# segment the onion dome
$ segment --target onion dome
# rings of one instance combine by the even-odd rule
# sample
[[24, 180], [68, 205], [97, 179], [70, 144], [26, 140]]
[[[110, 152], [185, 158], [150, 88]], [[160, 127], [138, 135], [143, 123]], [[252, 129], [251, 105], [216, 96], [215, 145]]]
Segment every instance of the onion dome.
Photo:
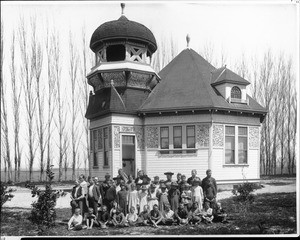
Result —
[[124, 40], [130, 40], [134, 42], [145, 44], [148, 48], [152, 55], [157, 49], [157, 45], [156, 40], [152, 32], [148, 28], [141, 24], [134, 21], [129, 20], [123, 15], [117, 20], [110, 21], [103, 24], [98, 27], [94, 32], [91, 38], [90, 47], [94, 53], [95, 52], [100, 49], [103, 44], [107, 42], [117, 41]]

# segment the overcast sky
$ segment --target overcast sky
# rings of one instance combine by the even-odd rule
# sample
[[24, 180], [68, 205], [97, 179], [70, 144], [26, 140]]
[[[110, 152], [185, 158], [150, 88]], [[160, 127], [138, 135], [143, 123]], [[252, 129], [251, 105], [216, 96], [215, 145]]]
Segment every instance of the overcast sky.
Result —
[[[228, 57], [228, 66], [243, 54], [249, 57], [254, 55], [261, 57], [269, 48], [276, 54], [283, 53], [293, 58], [296, 66], [300, 66], [297, 58], [299, 54], [299, 12], [297, 12], [297, 4], [288, 0], [284, 1], [267, 1], [263, 3], [254, 2], [232, 1], [207, 2], [201, 1], [175, 1], [145, 1], [141, 2], [131, 1], [69, 1], [65, 2], [55, 1], [19, 2], [1, 1], [1, 15], [4, 25], [4, 53], [5, 59], [9, 59], [9, 52], [12, 29], [16, 29], [19, 24], [21, 14], [27, 19], [34, 14], [37, 18], [38, 35], [42, 40], [47, 25], [46, 20], [50, 20], [50, 24], [54, 24], [59, 32], [62, 43], [62, 53], [65, 57], [68, 51], [68, 35], [71, 28], [77, 42], [81, 41], [82, 26], [86, 25], [86, 31], [89, 41], [92, 34], [97, 27], [105, 22], [118, 19], [121, 15], [120, 2], [126, 2], [125, 15], [129, 20], [136, 21], [146, 26], [152, 31], [158, 42], [163, 38], [171, 36], [176, 43], [179, 53], [186, 48], [186, 34], [191, 35], [190, 47], [198, 52], [208, 42], [212, 43], [216, 55], [223, 51]], [[4, 62], [4, 75], [10, 72]]]

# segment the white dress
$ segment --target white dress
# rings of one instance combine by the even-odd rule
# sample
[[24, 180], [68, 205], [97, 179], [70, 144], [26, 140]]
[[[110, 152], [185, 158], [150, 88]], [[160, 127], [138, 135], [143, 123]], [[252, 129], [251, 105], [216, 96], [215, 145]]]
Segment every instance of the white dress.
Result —
[[137, 206], [139, 203], [138, 191], [137, 190], [131, 191], [129, 193], [128, 199], [129, 197], [128, 209], [130, 213], [130, 209], [133, 205], [135, 208], [135, 213], [138, 214], [138, 211]]
[[139, 194], [140, 208], [139, 213], [140, 213], [144, 211], [144, 206], [148, 204], [148, 198], [147, 200], [148, 195], [147, 192], [140, 192]]
[[154, 205], [157, 204], [158, 206], [158, 200], [156, 194], [157, 194], [155, 190], [153, 193], [149, 192], [148, 197], [151, 198], [157, 198], [154, 200], [148, 200], [148, 204], [151, 212], [151, 209], [152, 211]]
[[193, 188], [192, 193], [192, 199], [195, 199], [195, 202], [198, 202], [198, 206], [199, 210], [202, 210], [203, 208], [203, 201], [204, 197], [202, 187], [200, 186], [196, 186], [198, 187]]

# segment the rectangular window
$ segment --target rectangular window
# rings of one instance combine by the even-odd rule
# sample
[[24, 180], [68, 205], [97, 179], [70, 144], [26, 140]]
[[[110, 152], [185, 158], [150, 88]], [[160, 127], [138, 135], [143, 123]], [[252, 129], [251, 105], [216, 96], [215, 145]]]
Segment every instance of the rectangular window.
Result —
[[108, 154], [109, 146], [108, 130], [107, 126], [105, 129], [104, 127], [104, 134], [103, 132], [104, 138], [104, 166], [108, 166], [109, 164]]
[[241, 164], [247, 164], [247, 127], [238, 127], [238, 163]]
[[186, 132], [187, 142], [186, 141], [187, 148], [195, 148], [195, 126], [187, 126], [186, 128]]
[[173, 127], [173, 141], [174, 149], [177, 148], [182, 148], [182, 127], [180, 126], [177, 126]]
[[233, 126], [226, 126], [225, 129], [225, 164], [234, 164], [235, 162], [235, 127]]
[[98, 166], [98, 162], [96, 150], [97, 138], [97, 130], [93, 130], [93, 166], [96, 167]]
[[160, 137], [161, 149], [169, 149], [169, 128], [167, 127], [161, 127], [160, 130]]

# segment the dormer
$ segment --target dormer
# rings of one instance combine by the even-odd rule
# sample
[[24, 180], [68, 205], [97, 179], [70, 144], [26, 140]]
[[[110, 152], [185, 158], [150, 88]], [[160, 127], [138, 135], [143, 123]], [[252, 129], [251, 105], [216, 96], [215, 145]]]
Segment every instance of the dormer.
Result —
[[246, 80], [235, 73], [229, 69], [224, 66], [224, 67], [217, 69], [216, 70], [212, 72], [211, 78], [211, 85], [230, 103], [236, 103], [249, 104], [249, 100], [247, 98], [247, 91], [246, 87], [251, 83]]

